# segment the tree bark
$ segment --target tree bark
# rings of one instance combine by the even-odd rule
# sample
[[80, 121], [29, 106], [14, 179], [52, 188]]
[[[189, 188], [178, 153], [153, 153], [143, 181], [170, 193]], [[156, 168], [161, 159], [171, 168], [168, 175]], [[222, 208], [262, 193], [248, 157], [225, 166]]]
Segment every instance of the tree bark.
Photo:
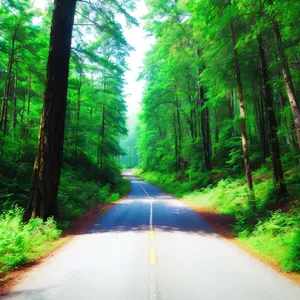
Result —
[[1, 129], [3, 126], [3, 134], [5, 137], [7, 130], [7, 116], [8, 104], [10, 88], [11, 85], [12, 69], [14, 61], [15, 45], [15, 33], [13, 36], [11, 53], [9, 59], [6, 79], [4, 93], [1, 110], [0, 127]]
[[29, 193], [27, 206], [23, 218], [25, 222], [31, 218], [40, 217], [45, 220], [50, 216], [58, 216], [57, 198], [63, 155], [64, 134], [67, 96], [69, 67], [73, 24], [76, 4], [76, 0], [55, 0], [53, 10], [50, 40], [50, 47], [48, 59], [46, 84], [44, 95], [44, 102], [40, 125], [40, 132], [37, 152], [35, 160]]
[[100, 152], [101, 148], [100, 150], [101, 146], [101, 125], [99, 125], [98, 132], [98, 140], [97, 155], [97, 168], [101, 167], [100, 166]]
[[263, 45], [262, 35], [259, 35], [258, 40], [259, 52], [261, 61], [262, 69], [262, 75], [265, 93], [265, 107], [267, 115], [268, 125], [269, 140], [271, 144], [273, 171], [275, 182], [276, 187], [279, 193], [286, 193], [287, 189], [284, 179], [283, 171], [282, 167], [280, 150], [278, 138], [277, 123], [275, 114], [274, 109], [274, 103], [272, 89], [269, 81], [268, 66]]
[[23, 138], [26, 133], [26, 130], [24, 124], [24, 115], [25, 113], [26, 95], [24, 95], [23, 101], [22, 112], [21, 110], [20, 127], [19, 144], [17, 156], [17, 158], [19, 158], [21, 153], [22, 144]]
[[219, 134], [218, 121], [216, 109], [214, 109], [215, 126], [215, 136], [216, 138], [215, 139], [217, 144], [219, 141]]
[[[204, 168], [203, 169], [207, 171], [211, 171], [212, 170], [212, 166], [211, 159], [212, 153], [211, 136], [210, 131], [209, 116], [209, 112], [207, 107], [204, 107], [205, 103], [205, 92], [203, 87], [202, 87], [199, 82], [198, 90], [198, 94], [200, 107], [201, 109], [201, 132], [202, 136], [203, 158], [203, 164]], [[200, 77], [200, 71], [198, 71], [198, 77]]]
[[248, 152], [247, 135], [245, 117], [244, 101], [241, 75], [239, 63], [239, 58], [238, 53], [235, 47], [236, 47], [236, 38], [233, 23], [231, 20], [230, 26], [232, 43], [233, 46], [235, 70], [238, 89], [240, 111], [241, 123], [240, 127], [242, 140], [242, 146], [244, 158], [244, 162], [248, 186], [250, 190], [253, 190], [253, 186], [251, 170], [250, 165]]
[[175, 112], [175, 116], [174, 123], [177, 128], [176, 127], [177, 145], [177, 172], [183, 173], [184, 167], [182, 155], [182, 130], [181, 126], [180, 109], [180, 103], [177, 94], [177, 83], [175, 78], [174, 81], [174, 98]]
[[14, 79], [14, 89], [12, 102], [11, 115], [12, 134], [12, 137], [14, 140], [15, 136], [15, 130], [17, 122], [17, 74], [15, 74]]
[[103, 168], [104, 151], [104, 147], [105, 131], [105, 109], [104, 104], [103, 102], [102, 115], [102, 120], [101, 135], [101, 139], [100, 156], [100, 168]]
[[262, 82], [259, 82], [260, 90], [260, 95], [259, 95], [255, 92], [256, 86], [257, 85], [253, 82], [252, 88], [253, 94], [255, 101], [255, 108], [257, 124], [259, 135], [260, 136], [261, 148], [263, 155], [263, 161], [264, 161], [270, 156], [269, 147], [269, 143], [267, 134], [266, 129], [266, 115], [264, 102], [264, 98], [265, 96]]
[[31, 96], [31, 75], [29, 72], [28, 81], [28, 97], [27, 110], [27, 114], [31, 113], [30, 112]]
[[76, 130], [75, 147], [75, 156], [76, 160], [78, 156], [78, 152], [79, 134], [79, 125], [80, 119], [81, 101], [81, 91], [82, 81], [81, 77], [82, 75], [80, 72], [78, 85], [77, 92], [77, 109], [76, 126]]
[[229, 112], [229, 118], [230, 120], [234, 120], [234, 98], [233, 100], [234, 96], [233, 97], [234, 92], [232, 90], [229, 96], [228, 102]]
[[181, 123], [180, 112], [179, 110], [180, 104], [177, 96], [175, 96], [176, 98], [176, 113], [177, 121], [178, 129], [177, 127], [178, 141], [178, 149], [179, 167], [179, 171], [182, 173], [184, 169], [183, 163], [182, 152], [182, 132]]
[[188, 95], [188, 99], [190, 106], [190, 123], [189, 121], [191, 135], [193, 142], [195, 142], [196, 136], [194, 122], [195, 124], [194, 115], [194, 105], [192, 99], [191, 87], [190, 80], [190, 70], [187, 66], [186, 70], [187, 76], [187, 85]]
[[178, 151], [178, 139], [177, 135], [176, 120], [176, 116], [175, 105], [173, 105], [173, 123], [174, 135], [175, 155], [176, 169], [176, 173], [178, 173], [180, 169], [180, 165]]

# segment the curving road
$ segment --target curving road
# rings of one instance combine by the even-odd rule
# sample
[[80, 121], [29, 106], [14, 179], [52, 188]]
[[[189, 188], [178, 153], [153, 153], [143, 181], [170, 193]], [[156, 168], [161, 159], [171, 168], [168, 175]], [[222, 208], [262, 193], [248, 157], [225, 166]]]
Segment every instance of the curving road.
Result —
[[120, 202], [100, 218], [85, 234], [78, 237], [57, 252], [43, 264], [33, 269], [21, 283], [15, 288], [10, 296], [3, 299], [60, 299], [135, 300], [197, 300], [300, 300], [300, 288], [250, 256], [231, 243], [218, 236], [199, 215], [184, 204], [151, 185], [136, 179], [128, 175], [131, 181], [131, 191], [127, 198]]

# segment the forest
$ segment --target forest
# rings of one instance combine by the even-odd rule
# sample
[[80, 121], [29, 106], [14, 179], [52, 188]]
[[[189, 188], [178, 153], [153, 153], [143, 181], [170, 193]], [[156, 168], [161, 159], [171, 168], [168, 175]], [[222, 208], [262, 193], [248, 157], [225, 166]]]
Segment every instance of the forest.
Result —
[[[126, 58], [131, 48], [125, 39], [120, 21], [129, 25], [136, 24], [136, 20], [129, 13], [134, 7], [132, 1], [55, 1], [53, 10], [53, 2], [49, 1], [46, 10], [36, 8], [32, 0], [3, 0], [0, 6], [0, 85], [1, 92], [0, 136], [0, 272], [19, 265], [49, 250], [50, 244], [45, 246], [44, 241], [55, 240], [74, 218], [78, 217], [88, 208], [100, 202], [115, 201], [128, 192], [129, 184], [121, 175], [120, 156], [124, 153], [119, 142], [127, 134], [126, 121], [126, 106], [124, 92], [126, 64]], [[36, 238], [31, 240], [31, 234], [36, 234]]]
[[234, 216], [233, 232], [244, 242], [273, 261], [280, 262], [282, 269], [300, 271], [300, 233], [299, 229], [300, 219], [299, 201], [300, 185], [300, 99], [300, 5], [299, 1], [247, 0], [233, 1], [207, 0], [189, 1], [147, 0], [149, 12], [145, 17], [145, 29], [155, 37], [155, 44], [147, 54], [141, 78], [146, 80], [139, 125], [137, 143], [140, 170], [137, 175], [184, 199], [188, 204], [209, 208], [219, 213]]
[[133, 49], [124, 38], [124, 26], [138, 26], [139, 22], [131, 14], [135, 7], [135, 0], [59, 0], [49, 1], [46, 10], [36, 8], [31, 0], [3, 0], [0, 5], [0, 157], [0, 273], [6, 271], [49, 252], [52, 241], [56, 240], [75, 218], [97, 203], [116, 201], [129, 192], [129, 182], [121, 176], [123, 166], [136, 167], [135, 175], [182, 199], [191, 206], [200, 206], [234, 218], [232, 232], [244, 243], [281, 266], [284, 271], [300, 272], [300, 203], [299, 199], [300, 187], [300, 1], [248, 0], [232, 1], [210, 0], [144, 0], [149, 12], [143, 17], [144, 30], [156, 40], [147, 53], [139, 79], [145, 81], [145, 85], [137, 129], [128, 126], [134, 117], [128, 116], [124, 90], [126, 83], [125, 71], [130, 68], [125, 60]]

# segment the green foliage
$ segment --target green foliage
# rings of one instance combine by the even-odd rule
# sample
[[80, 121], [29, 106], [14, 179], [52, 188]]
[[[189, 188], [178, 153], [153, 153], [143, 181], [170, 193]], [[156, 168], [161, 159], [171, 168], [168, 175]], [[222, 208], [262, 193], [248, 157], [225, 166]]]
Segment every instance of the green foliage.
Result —
[[[258, 38], [262, 38], [267, 70], [277, 124], [270, 124], [278, 131], [280, 151], [283, 157], [282, 162], [286, 170], [292, 167], [292, 159], [300, 155], [293, 123], [294, 117], [291, 111], [285, 87], [278, 44], [274, 34], [274, 24], [276, 19], [282, 39], [282, 43], [295, 87], [299, 85], [299, 66], [292, 61], [299, 56], [299, 41], [300, 31], [295, 21], [299, 16], [299, 4], [291, 0], [281, 3], [277, 1], [254, 1], [248, 0], [223, 2], [216, 0], [200, 1], [183, 0], [174, 2], [166, 1], [147, 1], [149, 12], [145, 17], [146, 23], [145, 29], [155, 38], [155, 43], [146, 56], [145, 65], [141, 77], [146, 80], [142, 104], [137, 145], [139, 157], [139, 167], [146, 171], [157, 171], [163, 173], [179, 173], [183, 177], [189, 177], [192, 172], [200, 174], [207, 168], [203, 157], [210, 156], [213, 170], [218, 169], [230, 176], [239, 177], [244, 171], [243, 153], [241, 145], [241, 134], [240, 129], [241, 119], [245, 119], [247, 135], [245, 135], [252, 171], [258, 170], [264, 163], [271, 163], [271, 143], [273, 139], [268, 128], [268, 112], [271, 108], [266, 108], [266, 94], [262, 71], [262, 58], [259, 51]], [[240, 116], [239, 89], [243, 91], [243, 106], [246, 116]], [[238, 88], [236, 79], [235, 56], [238, 60], [241, 82]], [[295, 89], [295, 97], [299, 104], [299, 89]]]
[[[128, 26], [137, 22], [129, 13], [134, 7], [134, 1], [116, 0], [112, 1], [78, 1], [76, 7], [75, 24], [73, 32], [65, 125], [64, 156], [58, 198], [59, 214], [58, 227], [63, 230], [67, 228], [71, 220], [80, 215], [88, 208], [100, 202], [115, 201], [127, 192], [128, 185], [121, 177], [121, 168], [118, 157], [124, 153], [119, 144], [121, 139], [127, 134], [126, 123], [126, 108], [124, 90], [125, 81], [124, 74], [127, 69], [125, 59], [131, 49], [123, 35], [123, 29], [117, 17], [123, 17]], [[0, 213], [4, 213], [0, 217], [0, 270], [4, 271], [40, 256], [45, 253], [52, 247], [49, 243], [60, 235], [61, 231], [57, 229], [56, 223], [50, 218], [46, 223], [38, 219], [31, 220], [26, 224], [22, 224], [22, 209], [14, 206], [26, 207], [39, 131], [48, 54], [53, 2], [48, 2], [48, 7], [42, 10], [36, 9], [30, 0], [3, 0], [0, 6], [0, 157]]]
[[279, 261], [283, 270], [288, 271], [300, 272], [300, 250], [299, 246], [300, 236], [300, 231], [299, 227], [300, 219], [300, 206], [298, 202], [298, 208], [288, 212], [283, 212], [280, 210], [273, 212], [269, 218], [260, 220], [251, 233], [251, 235], [248, 230], [243, 231], [239, 234], [239, 238], [253, 249], [260, 252], [271, 260], [276, 262]]
[[[283, 269], [299, 271], [299, 233], [295, 226], [299, 219], [299, 207], [291, 207], [289, 211], [273, 212], [298, 197], [300, 192], [299, 149], [294, 122], [299, 109], [300, 92], [296, 87], [300, 85], [299, 68], [299, 48], [300, 31], [296, 21], [300, 16], [300, 4], [292, 0], [282, 1], [255, 1], [249, 0], [233, 1], [203, 0], [157, 1], [147, 1], [149, 12], [145, 17], [146, 23], [145, 29], [155, 38], [155, 43], [146, 56], [145, 65], [141, 77], [146, 81], [139, 120], [137, 145], [139, 157], [139, 166], [144, 172], [137, 172], [138, 176], [191, 203], [206, 207], [218, 212], [234, 216], [236, 221], [233, 231], [240, 236], [255, 249], [280, 262]], [[253, 177], [254, 189], [250, 192], [242, 175], [245, 171], [245, 163], [248, 167], [248, 183]], [[287, 194], [283, 184], [287, 183]], [[246, 130], [242, 131], [243, 123]]]
[[[62, 171], [58, 200], [60, 215], [57, 225], [53, 219], [49, 219], [45, 222], [38, 218], [30, 220], [27, 224], [22, 223], [23, 208], [13, 205], [18, 204], [26, 204], [26, 196], [20, 198], [20, 195], [26, 195], [27, 191], [23, 189], [28, 186], [29, 182], [24, 182], [25, 175], [28, 171], [23, 164], [12, 173], [17, 172], [23, 180], [17, 180], [13, 186], [5, 185], [10, 181], [8, 178], [0, 182], [5, 188], [16, 192], [9, 194], [0, 194], [1, 205], [3, 212], [0, 216], [0, 273], [13, 268], [40, 257], [50, 251], [59, 244], [59, 240], [56, 245], [51, 242], [55, 240], [61, 235], [62, 231], [67, 229], [71, 221], [85, 212], [90, 207], [98, 203], [117, 201], [123, 196], [129, 193], [130, 187], [130, 183], [128, 179], [120, 177], [114, 184], [110, 184], [91, 178], [91, 173], [87, 178], [88, 170], [92, 169], [100, 171], [86, 158], [82, 159], [80, 165], [77, 161], [76, 169], [66, 163]], [[17, 186], [20, 191], [16, 193]], [[32, 172], [30, 168], [28, 175]]]
[[[128, 25], [137, 23], [128, 12], [134, 8], [133, 1], [118, 0], [105, 2], [78, 2], [77, 4], [72, 44], [67, 105], [64, 150], [65, 155], [59, 194], [59, 205], [62, 217], [73, 218], [97, 201], [103, 201], [109, 196], [110, 190], [119, 181], [121, 168], [118, 160], [123, 151], [118, 143], [127, 133], [125, 96], [123, 91], [125, 83], [124, 74], [127, 68], [125, 59], [131, 49], [124, 38], [123, 29], [114, 16], [123, 15]], [[36, 149], [40, 124], [40, 116], [43, 103], [43, 95], [49, 43], [52, 3], [48, 2], [48, 7], [42, 10], [36, 9], [29, 0], [16, 1], [10, 0], [0, 4], [0, 33], [0, 88], [1, 92], [0, 103], [0, 155], [1, 159], [0, 172], [0, 210], [7, 209], [16, 204], [25, 207]]]
[[[129, 194], [130, 190], [130, 182], [128, 178], [122, 177], [116, 184], [113, 188], [112, 191], [112, 195], [117, 195], [119, 196], [117, 200], [121, 197], [123, 197]], [[109, 202], [113, 202], [115, 200], [111, 200], [114, 198], [110, 198]], [[116, 198], [116, 196], [113, 197]]]
[[52, 247], [50, 242], [56, 240], [61, 235], [61, 231], [58, 229], [54, 220], [50, 218], [45, 222], [38, 218], [30, 220], [27, 224], [22, 223], [23, 208], [15, 207], [0, 215], [0, 273], [25, 263], [31, 259], [39, 257], [49, 251]]

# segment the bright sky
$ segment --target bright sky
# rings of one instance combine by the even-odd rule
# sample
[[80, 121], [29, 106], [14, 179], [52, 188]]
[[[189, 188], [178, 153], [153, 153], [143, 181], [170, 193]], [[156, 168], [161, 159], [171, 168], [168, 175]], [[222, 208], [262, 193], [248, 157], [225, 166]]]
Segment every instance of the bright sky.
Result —
[[[132, 26], [132, 28], [124, 28], [124, 33], [126, 38], [130, 45], [136, 49], [131, 52], [129, 57], [127, 59], [128, 66], [130, 67], [130, 70], [126, 72], [125, 76], [127, 84], [125, 88], [125, 94], [128, 95], [126, 100], [128, 107], [128, 114], [129, 118], [137, 114], [140, 108], [140, 102], [142, 98], [143, 88], [144, 82], [136, 80], [141, 70], [146, 51], [149, 50], [153, 41], [151, 38], [147, 37], [145, 32], [142, 28], [141, 17], [147, 13], [147, 9], [143, 0], [136, 0], [136, 9], [133, 15], [141, 24], [141, 27]], [[46, 7], [47, 0], [35, 0], [34, 6], [38, 8], [42, 9]]]
[[125, 36], [130, 45], [134, 47], [136, 51], [132, 51], [129, 58], [127, 60], [130, 70], [126, 72], [126, 77], [127, 85], [125, 89], [125, 93], [128, 94], [127, 100], [128, 109], [128, 113], [129, 117], [135, 114], [139, 111], [140, 106], [139, 104], [142, 98], [143, 88], [144, 82], [140, 81], [137, 81], [137, 78], [142, 69], [143, 63], [145, 56], [146, 51], [150, 50], [151, 44], [153, 43], [153, 39], [146, 36], [146, 32], [141, 28], [142, 24], [141, 17], [147, 13], [147, 9], [143, 0], [141, 0], [136, 2], [136, 10], [133, 15], [137, 18], [140, 23], [141, 27], [137, 27], [135, 26], [130, 29], [125, 29]]

